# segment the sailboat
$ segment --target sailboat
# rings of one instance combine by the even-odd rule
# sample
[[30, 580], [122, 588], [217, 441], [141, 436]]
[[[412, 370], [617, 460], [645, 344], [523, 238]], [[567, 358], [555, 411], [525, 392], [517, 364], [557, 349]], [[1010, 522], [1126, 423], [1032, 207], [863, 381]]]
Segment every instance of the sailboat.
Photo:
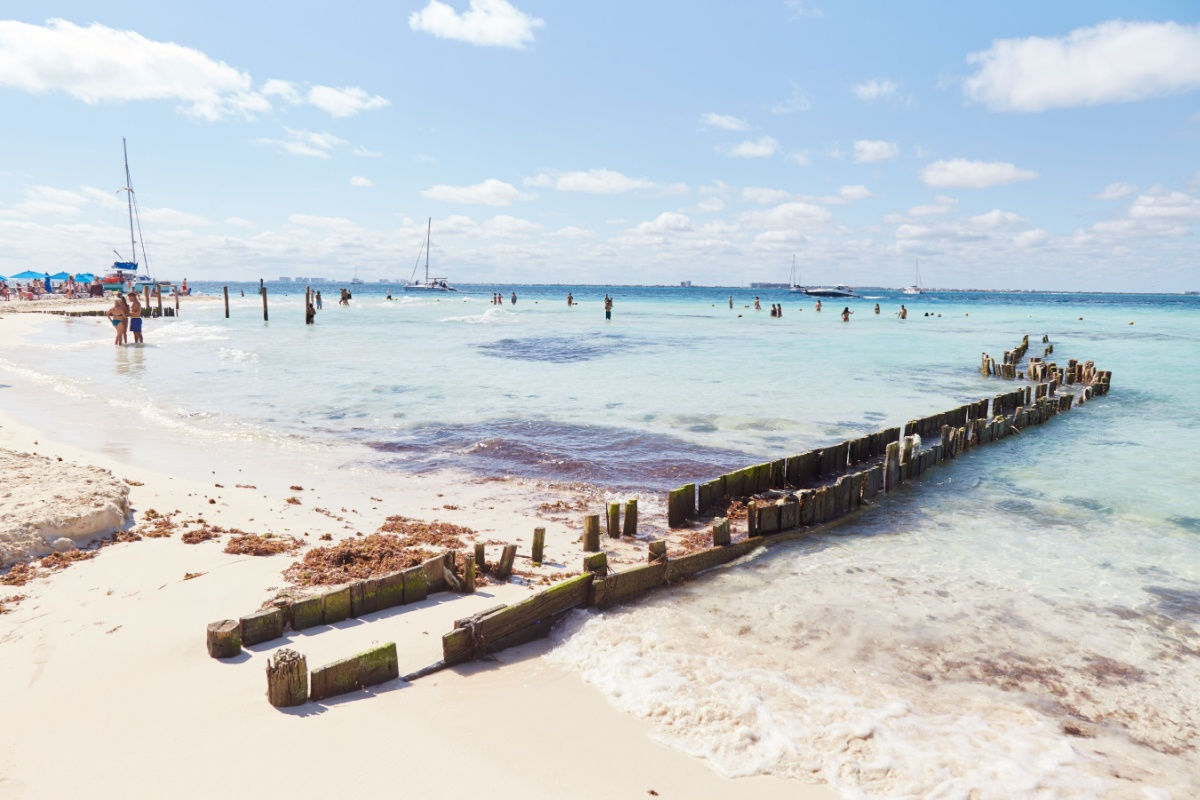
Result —
[[[145, 273], [139, 274], [139, 264], [137, 259], [138, 239], [142, 234], [136, 198], [132, 185], [128, 161], [126, 139], [122, 139], [126, 181], [124, 187], [118, 191], [126, 192], [130, 228], [131, 260], [121, 260], [120, 252], [113, 251], [118, 260], [114, 262], [109, 273], [101, 278], [101, 283], [105, 288], [120, 291], [131, 283], [137, 287], [170, 287], [170, 282], [155, 281], [149, 274], [149, 260], [144, 247], [144, 239], [140, 242], [142, 259], [146, 269]], [[135, 220], [137, 236], [135, 238]]]
[[791, 270], [789, 281], [789, 292], [798, 293], [802, 293], [805, 291], [803, 286], [796, 283], [796, 262], [795, 255], [793, 255]]
[[905, 287], [901, 290], [901, 293], [907, 295], [919, 295], [923, 293], [920, 287], [919, 258], [915, 258], [915, 282], [913, 285]]
[[358, 268], [356, 265], [354, 275], [350, 282], [353, 285], [359, 285], [364, 283], [364, 281], [358, 277]]
[[431, 229], [431, 217], [427, 223], [427, 236], [422, 248], [425, 255], [425, 277], [423, 281], [415, 280], [416, 270], [420, 263], [421, 250], [419, 251], [410, 280], [404, 284], [405, 291], [425, 291], [458, 292], [456, 288], [450, 286], [445, 278], [431, 278], [429, 272], [429, 256]]

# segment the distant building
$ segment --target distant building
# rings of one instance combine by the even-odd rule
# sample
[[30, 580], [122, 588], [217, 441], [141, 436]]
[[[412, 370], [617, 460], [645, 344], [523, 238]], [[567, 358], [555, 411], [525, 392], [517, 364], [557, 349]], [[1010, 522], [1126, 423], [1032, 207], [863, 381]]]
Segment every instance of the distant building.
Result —
[[771, 282], [750, 282], [750, 288], [757, 289], [785, 289], [789, 288], [789, 283]]
[[688, 280], [680, 281], [680, 286], [684, 288], [689, 288], [693, 286], [692, 281]]

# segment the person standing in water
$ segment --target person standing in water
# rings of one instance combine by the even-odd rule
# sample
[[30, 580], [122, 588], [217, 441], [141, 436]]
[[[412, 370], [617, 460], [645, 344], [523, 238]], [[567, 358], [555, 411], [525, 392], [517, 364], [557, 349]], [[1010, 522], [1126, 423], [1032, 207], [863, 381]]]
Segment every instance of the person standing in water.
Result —
[[511, 295], [511, 304], [514, 305], [517, 303], [517, 295], [514, 290]]
[[142, 327], [143, 323], [142, 314], [142, 308], [137, 291], [131, 291], [128, 296], [129, 306], [129, 331], [133, 333], [134, 337], [134, 343], [139, 344], [143, 343], [143, 338]]
[[879, 316], [880, 312], [880, 307], [878, 303], [876, 303], [874, 307], [874, 314]]
[[850, 317], [853, 312], [847, 307], [844, 308], [841, 314], [842, 321], [847, 324], [850, 320]]
[[822, 303], [820, 299], [816, 300], [815, 309], [819, 313], [822, 309]]
[[734, 306], [733, 303], [733, 299], [731, 294], [728, 301], [730, 310], [731, 308], [732, 310]]
[[906, 306], [902, 304], [899, 312], [896, 312], [901, 320], [905, 320], [907, 317], [907, 311]]
[[606, 293], [604, 302], [605, 316], [606, 320], [611, 320], [611, 316], [612, 312], [613, 302], [610, 296]]
[[113, 306], [106, 312], [106, 316], [112, 325], [115, 331], [114, 345], [121, 345], [125, 343], [127, 320], [128, 322], [129, 309], [123, 296], [118, 292], [116, 295]]
[[567, 297], [567, 301], [568, 307], [570, 307], [574, 305], [573, 295], [569, 292]]

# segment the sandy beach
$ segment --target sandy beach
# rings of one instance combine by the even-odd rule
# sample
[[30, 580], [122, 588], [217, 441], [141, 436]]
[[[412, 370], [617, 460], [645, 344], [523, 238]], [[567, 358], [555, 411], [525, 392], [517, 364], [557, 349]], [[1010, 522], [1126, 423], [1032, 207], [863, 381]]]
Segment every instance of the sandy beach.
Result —
[[[597, 690], [539, 658], [545, 643], [504, 652], [498, 659], [441, 672], [409, 684], [397, 679], [362, 692], [281, 712], [265, 700], [265, 660], [280, 646], [293, 647], [315, 667], [381, 642], [397, 642], [401, 675], [440, 658], [440, 637], [458, 617], [527, 595], [531, 590], [515, 583], [483, 586], [475, 595], [435, 594], [426, 601], [299, 633], [249, 649], [227, 664], [208, 657], [203, 639], [207, 622], [253, 611], [285, 585], [280, 573], [296, 556], [255, 557], [223, 553], [224, 537], [189, 546], [176, 536], [115, 543], [86, 559], [18, 586], [0, 586], [0, 599], [20, 595], [0, 617], [0, 679], [6, 687], [0, 749], [0, 797], [197, 797], [275, 793], [318, 798], [352, 786], [357, 792], [402, 790], [422, 796], [445, 793], [466, 773], [499, 797], [813, 797], [836, 797], [831, 790], [768, 777], [727, 780], [698, 760], [650, 741], [644, 722], [612, 709]], [[0, 419], [0, 445], [16, 463], [40, 465], [7, 491], [30, 507], [59, 510], [78, 501], [62, 487], [82, 472], [96, 477], [114, 497], [128, 490], [129, 527], [146, 522], [149, 509], [180, 519], [201, 518], [214, 527], [295, 535], [308, 545], [374, 531], [390, 515], [447, 520], [508, 541], [544, 522], [529, 515], [532, 489], [483, 480], [446, 485], [446, 476], [420, 476], [383, 487], [328, 474], [276, 452], [221, 452], [178, 438], [139, 434], [129, 449], [113, 448], [107, 439], [65, 441], [48, 430], [5, 416]], [[548, 559], [575, 564], [578, 546], [565, 520], [548, 524]], [[0, 316], [0, 340], [13, 345], [30, 329], [23, 314]], [[29, 386], [8, 386], [5, 391], [33, 391]], [[113, 526], [92, 521], [109, 536]]]

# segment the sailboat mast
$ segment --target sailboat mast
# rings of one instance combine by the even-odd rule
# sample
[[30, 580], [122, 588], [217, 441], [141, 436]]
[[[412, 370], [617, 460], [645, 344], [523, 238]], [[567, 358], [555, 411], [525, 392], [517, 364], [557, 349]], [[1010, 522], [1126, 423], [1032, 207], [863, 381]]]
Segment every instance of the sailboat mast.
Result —
[[126, 139], [123, 137], [122, 141], [126, 179], [127, 200], [131, 241], [130, 259], [136, 266], [137, 262], [136, 253], [136, 245], [134, 231], [133, 206], [132, 202], [133, 196], [133, 190], [131, 184], [131, 180], [128, 163]]
[[427, 227], [426, 257], [425, 270], [425, 282], [427, 286], [429, 283], [429, 253], [431, 229], [431, 217], [428, 218]]

